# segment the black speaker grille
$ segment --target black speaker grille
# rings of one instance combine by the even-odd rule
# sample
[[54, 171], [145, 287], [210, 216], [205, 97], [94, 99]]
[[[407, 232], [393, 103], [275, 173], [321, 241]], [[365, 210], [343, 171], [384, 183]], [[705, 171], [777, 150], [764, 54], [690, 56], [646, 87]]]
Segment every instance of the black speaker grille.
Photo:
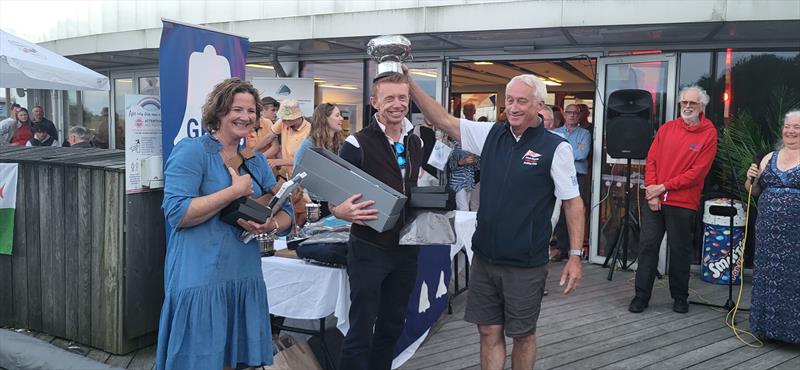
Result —
[[652, 126], [650, 121], [636, 116], [619, 116], [609, 120], [606, 125], [606, 142], [608, 155], [615, 158], [645, 159], [652, 140]]

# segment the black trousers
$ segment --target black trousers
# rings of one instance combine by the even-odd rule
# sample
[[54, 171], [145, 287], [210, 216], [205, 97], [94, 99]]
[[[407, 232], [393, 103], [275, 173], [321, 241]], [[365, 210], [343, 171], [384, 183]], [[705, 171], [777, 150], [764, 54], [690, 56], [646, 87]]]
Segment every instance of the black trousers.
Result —
[[696, 211], [679, 207], [661, 205], [662, 209], [656, 212], [652, 211], [644, 204], [641, 210], [641, 229], [638, 259], [638, 267], [635, 278], [635, 296], [649, 302], [658, 265], [660, 244], [666, 231], [669, 254], [668, 270], [670, 294], [673, 299], [688, 299], [688, 286], [690, 270], [690, 260]]
[[339, 369], [344, 370], [367, 369], [371, 370], [390, 369], [394, 356], [394, 347], [404, 327], [408, 301], [416, 280], [418, 247], [414, 246], [405, 246], [397, 250], [382, 250], [351, 237], [347, 256], [348, 264], [347, 269], [349, 278], [351, 306], [349, 313], [350, 327], [342, 345]]

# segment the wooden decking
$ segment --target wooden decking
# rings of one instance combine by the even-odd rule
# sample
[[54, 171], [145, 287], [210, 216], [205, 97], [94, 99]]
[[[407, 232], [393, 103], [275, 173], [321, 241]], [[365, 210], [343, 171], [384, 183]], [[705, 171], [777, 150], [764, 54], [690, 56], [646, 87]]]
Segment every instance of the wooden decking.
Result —
[[[766, 342], [762, 348], [749, 348], [738, 340], [724, 323], [725, 313], [721, 310], [692, 304], [688, 314], [677, 314], [672, 311], [666, 279], [657, 281], [650, 307], [642, 314], [631, 314], [626, 309], [633, 293], [633, 272], [617, 271], [612, 282], [606, 280], [607, 270], [595, 265], [584, 264], [584, 279], [577, 292], [566, 296], [557, 289], [563, 263], [551, 265], [547, 286], [550, 293], [544, 300], [537, 330], [538, 351], [536, 369], [687, 369], [800, 369], [800, 346]], [[479, 369], [479, 340], [476, 326], [463, 321], [466, 293], [453, 298], [453, 315], [444, 314], [418, 352], [400, 369]], [[123, 356], [118, 356], [43, 334], [34, 334], [41, 339], [115, 367], [152, 370], [155, 356], [155, 345]], [[693, 275], [691, 282], [691, 299], [723, 304], [727, 296], [727, 287], [708, 284]], [[747, 312], [739, 312], [737, 327], [748, 329]], [[746, 283], [741, 303], [748, 308], [750, 287]], [[511, 341], [509, 339], [506, 366], [510, 368]]]
[[[633, 294], [633, 272], [617, 271], [612, 282], [606, 280], [607, 270], [595, 265], [584, 264], [584, 279], [577, 292], [566, 296], [559, 291], [558, 281], [563, 263], [551, 265], [547, 286], [550, 293], [544, 299], [537, 330], [538, 351], [535, 369], [686, 369], [724, 369], [734, 367], [738, 369], [800, 369], [800, 346], [766, 342], [762, 348], [749, 348], [738, 340], [724, 322], [725, 314], [722, 310], [692, 304], [688, 314], [673, 313], [666, 279], [657, 280], [650, 306], [644, 313], [634, 314], [626, 311]], [[463, 321], [465, 296], [454, 298], [454, 313], [441, 319], [436, 331], [401, 369], [479, 369], [479, 339], [476, 327]], [[708, 284], [693, 275], [690, 284], [690, 299], [709, 301], [716, 304], [723, 304], [727, 297], [727, 287]], [[736, 327], [748, 330], [747, 312], [739, 313]], [[746, 284], [740, 306], [748, 308], [750, 287]], [[506, 368], [510, 369], [511, 340], [507, 340]]]

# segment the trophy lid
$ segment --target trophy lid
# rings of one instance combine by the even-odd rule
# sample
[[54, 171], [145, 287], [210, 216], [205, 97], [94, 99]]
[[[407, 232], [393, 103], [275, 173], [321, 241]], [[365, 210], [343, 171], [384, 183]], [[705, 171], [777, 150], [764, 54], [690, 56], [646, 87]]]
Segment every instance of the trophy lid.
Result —
[[367, 54], [377, 61], [380, 62], [387, 59], [400, 62], [405, 60], [410, 56], [411, 50], [411, 43], [407, 38], [401, 35], [385, 35], [371, 39], [367, 45]]

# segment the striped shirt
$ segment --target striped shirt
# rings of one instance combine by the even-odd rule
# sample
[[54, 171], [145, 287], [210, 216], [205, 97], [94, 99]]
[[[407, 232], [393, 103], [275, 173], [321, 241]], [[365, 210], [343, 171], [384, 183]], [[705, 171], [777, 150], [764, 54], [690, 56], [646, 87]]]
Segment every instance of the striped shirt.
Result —
[[[480, 162], [480, 157], [476, 155], [463, 150], [461, 147], [460, 143], [456, 143], [452, 152], [448, 160], [448, 167], [449, 171], [448, 178], [448, 186], [455, 192], [462, 190], [472, 191], [475, 187], [475, 172], [479, 170]], [[469, 155], [475, 156], [478, 160], [475, 165], [459, 165], [458, 162]]]

